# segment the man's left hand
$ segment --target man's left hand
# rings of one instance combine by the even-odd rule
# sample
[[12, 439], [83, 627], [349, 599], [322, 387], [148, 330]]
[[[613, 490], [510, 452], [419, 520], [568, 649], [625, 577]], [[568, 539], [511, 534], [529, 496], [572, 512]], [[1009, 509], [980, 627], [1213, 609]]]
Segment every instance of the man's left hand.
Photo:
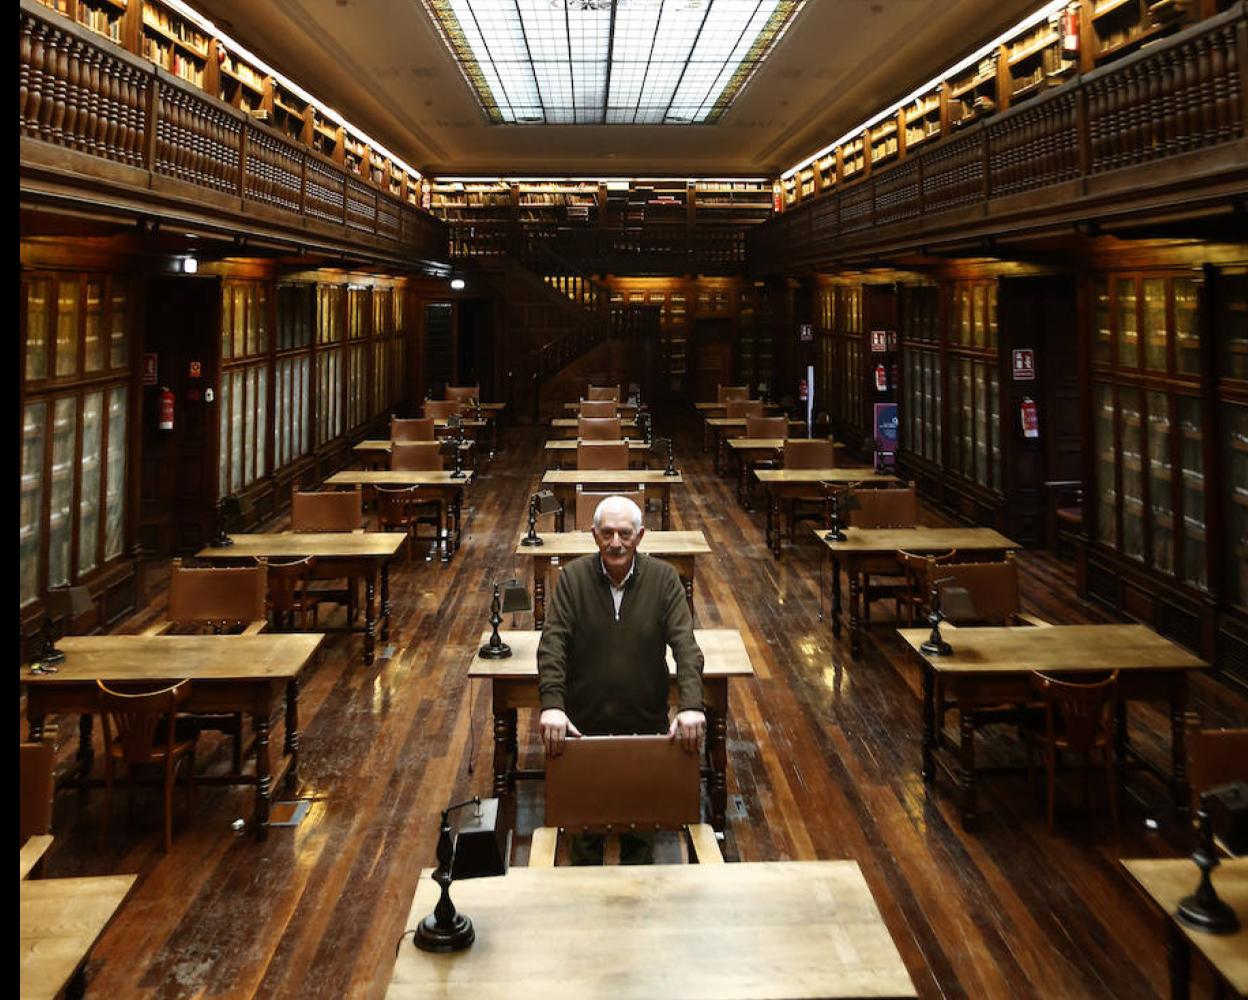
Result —
[[673, 720], [669, 729], [669, 738], [679, 739], [684, 749], [695, 754], [699, 748], [700, 741], [705, 733], [706, 719], [703, 712], [695, 710], [686, 710], [678, 713]]

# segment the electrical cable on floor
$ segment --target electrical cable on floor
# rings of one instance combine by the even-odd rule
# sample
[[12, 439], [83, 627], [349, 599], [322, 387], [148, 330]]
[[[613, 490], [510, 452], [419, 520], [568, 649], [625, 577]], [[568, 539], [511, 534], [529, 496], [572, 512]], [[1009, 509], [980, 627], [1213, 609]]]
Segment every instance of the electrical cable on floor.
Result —
[[413, 940], [416, 933], [416, 928], [405, 930], [396, 943], [396, 960], [397, 958], [404, 938], [405, 938], [409, 935], [413, 935]]

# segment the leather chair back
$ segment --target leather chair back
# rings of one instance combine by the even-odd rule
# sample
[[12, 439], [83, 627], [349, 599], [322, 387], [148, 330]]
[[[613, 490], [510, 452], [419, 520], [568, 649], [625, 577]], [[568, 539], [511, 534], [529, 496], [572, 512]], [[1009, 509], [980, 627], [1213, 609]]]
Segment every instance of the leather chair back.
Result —
[[456, 399], [449, 399], [445, 400], [425, 400], [423, 407], [423, 417], [445, 420], [453, 415], [460, 414], [466, 409], [462, 400]]
[[578, 421], [578, 438], [582, 440], [620, 440], [622, 436], [622, 423], [619, 417], [589, 417], [581, 416]]
[[442, 442], [392, 442], [390, 458], [390, 471], [441, 471], [443, 467], [441, 448]]
[[742, 399], [725, 401], [727, 419], [745, 419], [751, 417], [763, 417], [764, 410], [762, 400], [756, 400]]
[[594, 513], [601, 502], [609, 497], [618, 496], [634, 501], [643, 513], [643, 527], [645, 518], [645, 491], [642, 485], [636, 491], [600, 492], [586, 492], [582, 485], [578, 485], [576, 494], [575, 531], [589, 531], [592, 526]]
[[579, 416], [583, 418], [613, 418], [618, 416], [618, 401], [609, 399], [603, 400], [580, 400]]
[[731, 401], [744, 401], [749, 399], [749, 386], [735, 386], [719, 385], [717, 392], [717, 402], [722, 403], [727, 403]]
[[783, 416], [768, 417], [758, 416], [751, 416], [746, 418], [745, 438], [755, 438], [788, 439], [788, 418]]
[[446, 386], [444, 395], [446, 401], [462, 401], [471, 400], [480, 402], [480, 386], [478, 385], [456, 386]]
[[580, 441], [577, 445], [577, 470], [625, 470], [629, 468], [629, 446], [626, 440], [608, 442]]
[[934, 569], [936, 580], [950, 579], [943, 587], [965, 587], [975, 610], [974, 618], [957, 620], [954, 624], [1007, 624], [1021, 609], [1017, 564], [1010, 555], [1005, 560], [992, 562], [952, 562]]
[[848, 521], [851, 526], [863, 528], [906, 528], [915, 527], [917, 523], [917, 498], [914, 487], [899, 489], [864, 489], [854, 491], [860, 508], [849, 512]]
[[19, 747], [19, 843], [32, 836], [48, 834], [51, 829], [53, 792], [54, 788], [54, 761], [55, 747], [51, 742], [21, 743]]
[[586, 400], [589, 401], [613, 401], [618, 404], [620, 400], [620, 390], [619, 386], [588, 386]]
[[436, 439], [435, 430], [435, 419], [430, 417], [405, 419], [392, 418], [390, 426], [390, 437], [392, 442], [432, 441]]
[[301, 492], [297, 487], [292, 491], [291, 518], [291, 530], [295, 532], [354, 531], [363, 527], [362, 493], [358, 485], [350, 491]]
[[174, 623], [247, 624], [266, 619], [267, 564], [236, 568], [190, 568], [182, 566], [181, 560], [175, 559], [171, 566], [168, 594], [167, 618]]
[[822, 469], [836, 467], [835, 455], [836, 451], [833, 441], [824, 439], [794, 439], [785, 441], [783, 452], [783, 468], [788, 469]]

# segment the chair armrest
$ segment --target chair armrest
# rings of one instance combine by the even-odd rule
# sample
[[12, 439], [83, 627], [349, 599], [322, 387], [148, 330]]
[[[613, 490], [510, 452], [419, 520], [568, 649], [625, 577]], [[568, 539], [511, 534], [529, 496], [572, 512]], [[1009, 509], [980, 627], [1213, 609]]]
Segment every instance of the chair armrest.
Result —
[[172, 623], [167, 621], [161, 621], [153, 624], [138, 634], [142, 636], [147, 637], [160, 635], [170, 627]]
[[245, 636], [259, 635], [267, 626], [269, 622], [262, 620], [254, 621], [248, 624], [242, 633]]
[[538, 827], [533, 832], [529, 860], [529, 868], [550, 868], [554, 867], [559, 832], [557, 827]]
[[1053, 627], [1052, 623], [1046, 621], [1034, 615], [1022, 613], [1018, 613], [1014, 617], [1021, 622], [1031, 626], [1045, 628]]
[[714, 830], [708, 823], [686, 824], [685, 830], [689, 843], [691, 854], [691, 859], [700, 864], [725, 864]]

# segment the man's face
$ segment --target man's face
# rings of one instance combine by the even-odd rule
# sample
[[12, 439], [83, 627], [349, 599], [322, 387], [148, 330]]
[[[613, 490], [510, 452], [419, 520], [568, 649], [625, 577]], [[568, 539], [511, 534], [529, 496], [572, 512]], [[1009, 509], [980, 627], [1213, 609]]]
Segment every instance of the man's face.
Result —
[[591, 531], [599, 548], [604, 568], [616, 580], [621, 579], [628, 571], [634, 558], [635, 551], [644, 533], [644, 529], [635, 529], [631, 514], [626, 511], [609, 510], [603, 512], [600, 525]]

